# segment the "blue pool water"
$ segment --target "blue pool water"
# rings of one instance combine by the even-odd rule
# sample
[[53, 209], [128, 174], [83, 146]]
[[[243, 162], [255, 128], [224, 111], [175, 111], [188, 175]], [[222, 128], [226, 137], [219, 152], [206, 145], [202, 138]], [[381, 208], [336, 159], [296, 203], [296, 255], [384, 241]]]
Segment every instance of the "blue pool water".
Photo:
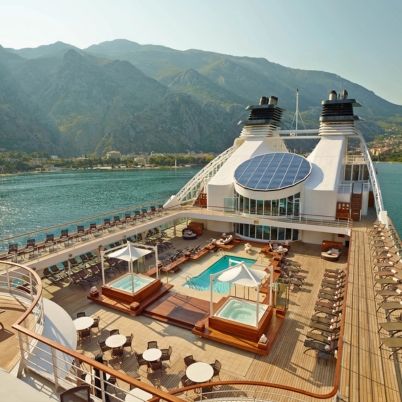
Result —
[[[125, 291], [132, 293], [132, 284], [131, 275], [128, 275], [114, 282], [109, 284], [110, 287]], [[150, 279], [142, 277], [143, 276], [134, 275], [134, 293], [138, 292], [141, 289], [153, 281], [154, 279], [150, 278]]]
[[[191, 278], [191, 280], [186, 282], [183, 286], [193, 288], [199, 290], [210, 290], [210, 275], [217, 273], [226, 269], [230, 266], [232, 266], [239, 262], [243, 262], [248, 265], [253, 265], [256, 261], [253, 259], [243, 258], [232, 256], [224, 256], [211, 266], [196, 277]], [[214, 292], [225, 294], [229, 292], [229, 284], [227, 283], [219, 282], [216, 277], [214, 282], [213, 287]]]
[[[219, 317], [223, 318], [244, 324], [249, 325], [256, 326], [256, 303], [251, 301], [247, 301], [239, 299], [233, 298], [229, 298], [225, 303], [219, 310], [215, 315]], [[264, 304], [259, 304], [259, 320], [260, 320], [269, 306]]]

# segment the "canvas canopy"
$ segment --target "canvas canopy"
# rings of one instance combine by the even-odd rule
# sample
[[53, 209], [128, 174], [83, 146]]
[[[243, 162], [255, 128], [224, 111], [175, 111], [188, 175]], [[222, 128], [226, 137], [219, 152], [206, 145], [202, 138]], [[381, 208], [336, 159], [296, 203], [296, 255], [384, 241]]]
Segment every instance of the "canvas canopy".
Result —
[[124, 248], [119, 249], [109, 254], [108, 255], [109, 258], [115, 258], [130, 262], [134, 261], [146, 255], [151, 253], [153, 251], [146, 249], [141, 249], [133, 247], [130, 242], [127, 242], [127, 246]]
[[268, 274], [264, 271], [256, 270], [247, 268], [244, 263], [240, 263], [240, 264], [225, 271], [217, 279], [222, 282], [228, 282], [248, 287], [255, 287], [261, 283], [261, 280]]

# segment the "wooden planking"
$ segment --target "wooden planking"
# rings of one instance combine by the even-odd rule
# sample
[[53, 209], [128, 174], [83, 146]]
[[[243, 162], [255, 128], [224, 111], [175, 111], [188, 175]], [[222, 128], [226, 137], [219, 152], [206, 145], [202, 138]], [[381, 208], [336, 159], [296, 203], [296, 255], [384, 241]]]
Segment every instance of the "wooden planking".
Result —
[[[182, 357], [191, 353], [199, 360], [210, 362], [217, 358], [223, 362], [222, 379], [249, 379], [289, 385], [320, 394], [330, 392], [333, 387], [336, 359], [332, 358], [327, 362], [317, 360], [315, 351], [304, 352], [303, 344], [324, 269], [345, 267], [347, 256], [344, 252], [338, 262], [330, 262], [320, 259], [320, 246], [294, 242], [288, 257], [299, 261], [307, 277], [306, 283], [300, 291], [293, 288], [290, 292], [290, 306], [278, 336], [268, 356], [259, 356], [194, 336], [190, 332], [141, 316], [133, 318], [94, 304], [86, 299], [87, 291], [64, 284], [49, 284], [46, 280], [44, 295], [59, 303], [72, 315], [79, 311], [101, 315], [101, 331], [93, 337], [92, 341], [82, 345], [88, 354], [98, 350], [96, 341], [107, 336], [107, 329], [120, 328], [120, 332], [126, 334], [135, 333], [134, 349], [140, 352], [146, 349], [146, 341], [156, 339], [161, 347], [173, 346], [174, 354], [171, 364], [167, 363], [160, 381], [160, 386], [169, 390], [177, 388], [183, 371]], [[400, 381], [399, 362], [387, 358], [390, 352], [386, 347], [379, 349], [378, 321], [384, 321], [384, 311], [376, 312], [372, 282], [371, 256], [366, 229], [374, 219], [364, 219], [354, 226], [350, 251], [350, 272], [344, 337], [340, 394], [345, 401], [400, 401], [399, 385]], [[131, 353], [127, 352], [121, 369], [129, 373], [139, 371], [142, 381], [157, 385], [155, 377], [140, 370], [133, 361]], [[217, 234], [204, 230], [205, 236], [197, 240], [203, 244], [211, 237], [216, 238]], [[188, 245], [179, 237], [172, 236], [176, 249]], [[231, 251], [235, 255], [246, 256], [242, 246]], [[192, 264], [202, 264], [202, 262], [186, 262], [186, 273], [191, 272]], [[180, 275], [168, 278], [172, 285]], [[312, 398], [298, 395], [298, 399], [308, 401]], [[254, 253], [258, 253], [258, 243], [253, 243]]]

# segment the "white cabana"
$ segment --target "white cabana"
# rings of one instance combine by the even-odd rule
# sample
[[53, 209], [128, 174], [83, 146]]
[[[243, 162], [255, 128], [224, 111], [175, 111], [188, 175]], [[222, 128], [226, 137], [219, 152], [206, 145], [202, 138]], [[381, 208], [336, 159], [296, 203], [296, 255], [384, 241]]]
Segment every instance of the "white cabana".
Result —
[[[111, 250], [116, 250], [107, 255], [108, 258], [114, 258], [123, 260], [128, 262], [129, 273], [131, 274], [132, 284], [132, 291], [134, 295], [134, 281], [133, 262], [146, 255], [151, 253], [153, 248], [155, 252], [155, 257], [157, 262], [158, 256], [157, 247], [147, 246], [141, 246], [144, 247], [150, 247], [146, 249], [134, 247], [128, 240], [125, 245], [119, 245]], [[103, 251], [101, 253], [102, 274], [103, 284], [105, 284], [104, 271], [104, 255], [111, 251], [109, 250]], [[156, 273], [158, 279], [158, 269]]]
[[[217, 275], [219, 281], [224, 282], [231, 283], [248, 287], [257, 288], [256, 309], [256, 327], [258, 327], [259, 317], [259, 289], [262, 279], [268, 274], [264, 271], [248, 268], [247, 267], [244, 262], [240, 262], [240, 263], [232, 267], [230, 267], [225, 270], [212, 275], [210, 275], [210, 315], [213, 316], [213, 280]], [[272, 304], [272, 288], [270, 291], [270, 304]], [[271, 266], [270, 271], [271, 277], [273, 277], [273, 271]], [[229, 294], [230, 292], [230, 286], [229, 288]]]

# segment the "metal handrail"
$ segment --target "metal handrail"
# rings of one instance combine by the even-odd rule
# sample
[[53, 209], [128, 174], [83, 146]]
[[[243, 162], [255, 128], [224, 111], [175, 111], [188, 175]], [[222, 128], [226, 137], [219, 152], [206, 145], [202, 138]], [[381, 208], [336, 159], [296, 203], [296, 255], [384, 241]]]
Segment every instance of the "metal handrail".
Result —
[[376, 175], [376, 171], [374, 167], [371, 159], [370, 154], [364, 139], [360, 131], [356, 130], [362, 145], [362, 150], [368, 169], [370, 179], [373, 189], [377, 218], [381, 220], [384, 212], [384, 208], [381, 191], [378, 183]]
[[[201, 190], [201, 183], [205, 183], [203, 184], [206, 185], [210, 178], [215, 175], [216, 171], [222, 166], [233, 153], [236, 149], [232, 146], [226, 150], [216, 157], [195, 175], [176, 195], [176, 197], [179, 202], [183, 202], [193, 200], [197, 198]], [[195, 188], [197, 190], [190, 198], [186, 199], [186, 195]]]

